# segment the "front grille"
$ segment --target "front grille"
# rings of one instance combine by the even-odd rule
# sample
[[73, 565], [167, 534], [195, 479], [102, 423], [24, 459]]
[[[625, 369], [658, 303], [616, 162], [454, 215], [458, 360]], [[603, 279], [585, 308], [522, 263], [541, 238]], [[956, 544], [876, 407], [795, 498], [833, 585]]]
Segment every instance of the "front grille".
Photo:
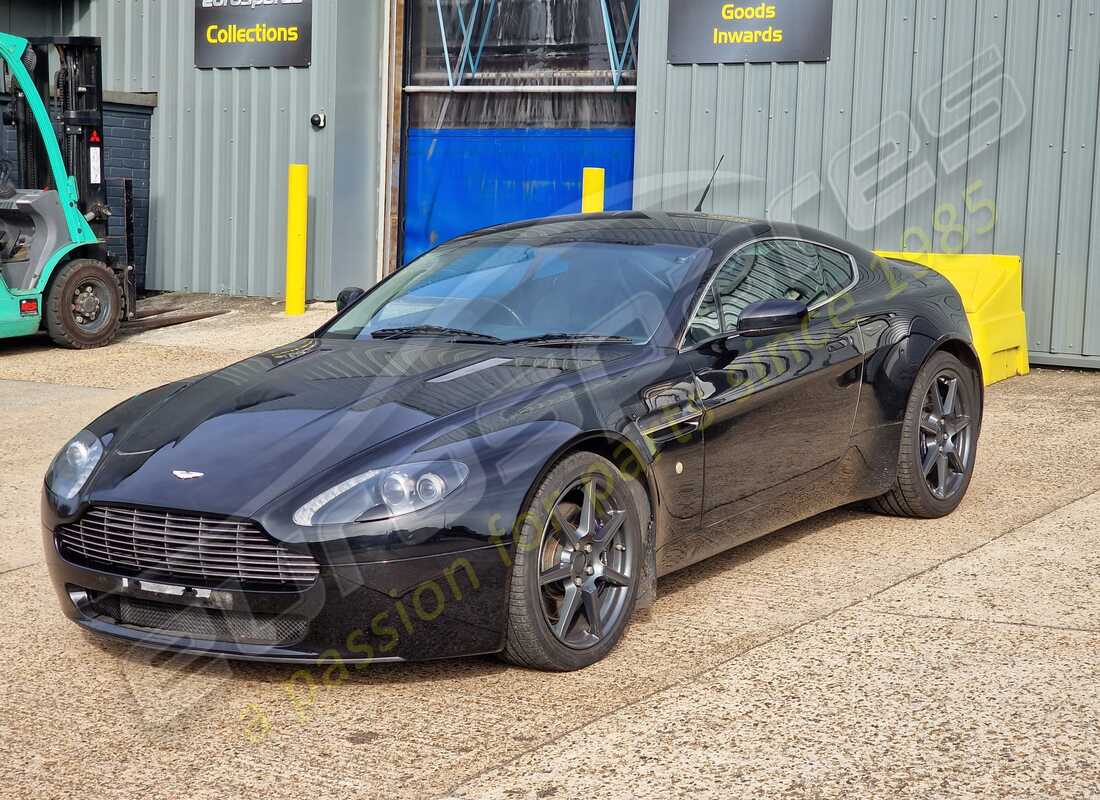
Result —
[[308, 624], [304, 618], [292, 615], [257, 614], [165, 604], [133, 598], [92, 594], [91, 610], [124, 626], [153, 630], [158, 633], [183, 635], [198, 639], [226, 642], [268, 644], [288, 644], [300, 642], [307, 634]]
[[293, 552], [270, 539], [252, 522], [176, 512], [110, 507], [93, 507], [80, 520], [57, 530], [58, 545], [63, 556], [73, 563], [128, 576], [159, 577], [205, 586], [215, 586], [229, 581], [266, 588], [305, 588], [317, 579], [319, 568], [312, 556]]

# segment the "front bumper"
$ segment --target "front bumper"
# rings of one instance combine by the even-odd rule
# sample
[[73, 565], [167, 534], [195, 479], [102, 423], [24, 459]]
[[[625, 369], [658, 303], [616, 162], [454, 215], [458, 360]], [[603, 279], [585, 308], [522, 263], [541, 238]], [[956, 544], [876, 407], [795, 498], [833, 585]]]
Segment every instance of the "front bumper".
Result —
[[51, 577], [64, 614], [86, 630], [156, 649], [251, 660], [338, 663], [428, 660], [499, 652], [503, 647], [510, 559], [507, 547], [487, 546], [452, 553], [365, 564], [322, 565], [318, 579], [305, 590], [255, 591], [226, 586], [197, 588], [124, 577], [70, 563], [60, 554], [53, 531], [43, 528], [44, 548]]

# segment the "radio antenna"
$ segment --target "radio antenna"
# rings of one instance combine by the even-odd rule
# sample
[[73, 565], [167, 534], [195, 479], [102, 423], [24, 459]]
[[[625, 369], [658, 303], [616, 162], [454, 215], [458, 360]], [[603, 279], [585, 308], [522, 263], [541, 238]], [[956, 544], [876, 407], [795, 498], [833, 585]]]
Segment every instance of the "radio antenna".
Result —
[[723, 154], [716, 165], [713, 175], [705, 189], [701, 198], [695, 209], [695, 213], [701, 213], [703, 210], [703, 206], [713, 186], [719, 170], [725, 158], [725, 154]]

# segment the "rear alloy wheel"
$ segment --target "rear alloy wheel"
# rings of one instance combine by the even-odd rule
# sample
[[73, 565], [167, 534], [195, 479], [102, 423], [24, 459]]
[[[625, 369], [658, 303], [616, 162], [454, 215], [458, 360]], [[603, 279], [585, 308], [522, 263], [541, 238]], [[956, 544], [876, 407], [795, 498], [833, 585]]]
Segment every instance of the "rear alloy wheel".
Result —
[[926, 395], [921, 414], [919, 451], [921, 458], [921, 471], [932, 494], [937, 500], [946, 500], [956, 496], [967, 481], [971, 457], [973, 427], [960, 388], [961, 377], [952, 371], [946, 370], [936, 376]]
[[48, 331], [56, 344], [73, 349], [90, 349], [107, 345], [116, 337], [121, 323], [121, 290], [114, 272], [102, 262], [93, 260], [76, 260], [64, 266], [54, 278], [47, 299], [46, 319]]
[[939, 352], [934, 355], [917, 376], [909, 403], [903, 427], [897, 482], [891, 491], [871, 502], [876, 511], [893, 515], [932, 518], [946, 516], [957, 507], [965, 495], [972, 476], [982, 413], [980, 389], [976, 373], [948, 352]]
[[612, 649], [627, 627], [634, 605], [641, 564], [642, 530], [636, 496], [625, 478], [613, 464], [593, 454], [583, 453], [568, 458], [551, 472], [537, 491], [517, 542], [505, 657], [513, 663], [555, 671], [577, 670], [596, 662]]

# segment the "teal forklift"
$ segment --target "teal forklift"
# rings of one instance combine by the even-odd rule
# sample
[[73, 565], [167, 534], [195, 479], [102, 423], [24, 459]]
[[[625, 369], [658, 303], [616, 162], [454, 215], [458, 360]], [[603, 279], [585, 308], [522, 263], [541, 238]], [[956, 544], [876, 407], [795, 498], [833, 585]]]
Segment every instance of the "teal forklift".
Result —
[[26, 39], [0, 33], [0, 46], [8, 103], [3, 122], [16, 130], [17, 153], [0, 153], [0, 338], [31, 335], [43, 330], [60, 346], [76, 349], [103, 347], [114, 340], [123, 324], [134, 315], [136, 296], [132, 265], [109, 254], [106, 242], [110, 211], [107, 203], [104, 152], [102, 71], [100, 39], [90, 37], [55, 37]]

